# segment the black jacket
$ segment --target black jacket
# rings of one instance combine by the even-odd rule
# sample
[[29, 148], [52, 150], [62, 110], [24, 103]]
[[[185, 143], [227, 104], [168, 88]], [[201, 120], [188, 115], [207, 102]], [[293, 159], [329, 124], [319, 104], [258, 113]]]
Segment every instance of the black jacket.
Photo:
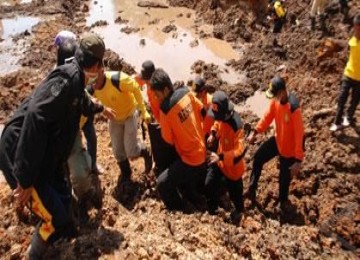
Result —
[[16, 180], [24, 189], [40, 182], [46, 182], [52, 185], [56, 185], [56, 182], [63, 182], [64, 178], [63, 169], [72, 148], [76, 135], [79, 130], [79, 123], [81, 114], [88, 116], [92, 114], [103, 110], [102, 106], [92, 103], [84, 92], [84, 74], [75, 58], [71, 63], [60, 66], [53, 70], [28, 98], [23, 102], [10, 120], [6, 125], [0, 143], [0, 167], [3, 171], [7, 180], [12, 188], [16, 188]]

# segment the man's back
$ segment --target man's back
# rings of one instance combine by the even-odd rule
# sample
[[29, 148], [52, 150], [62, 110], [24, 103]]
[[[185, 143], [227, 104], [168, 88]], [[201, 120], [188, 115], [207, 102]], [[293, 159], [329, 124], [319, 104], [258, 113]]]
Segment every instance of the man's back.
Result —
[[204, 135], [202, 127], [201, 114], [202, 105], [200, 101], [195, 98], [186, 88], [179, 88], [161, 104], [160, 123], [162, 132], [162, 136], [165, 140], [167, 142], [174, 145], [177, 151], [184, 162], [190, 165], [195, 166], [199, 165], [205, 162], [205, 158], [206, 150], [204, 142]]

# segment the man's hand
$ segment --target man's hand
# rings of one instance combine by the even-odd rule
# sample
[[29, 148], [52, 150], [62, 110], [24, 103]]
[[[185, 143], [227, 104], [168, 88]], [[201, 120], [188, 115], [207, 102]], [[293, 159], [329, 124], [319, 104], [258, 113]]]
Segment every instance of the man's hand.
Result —
[[116, 115], [116, 114], [115, 110], [112, 109], [108, 107], [104, 107], [104, 109], [103, 113], [105, 116], [106, 117], [111, 120], [115, 119]]
[[207, 142], [207, 144], [210, 148], [212, 146], [215, 140], [214, 134], [213, 136], [212, 134], [208, 137]]
[[296, 177], [298, 176], [301, 168], [301, 162], [296, 162], [292, 164], [290, 168], [289, 168], [291, 172], [291, 176]]
[[16, 189], [13, 192], [14, 196], [19, 204], [19, 205], [24, 206], [29, 200], [30, 199], [33, 187], [31, 187], [24, 189], [18, 184]]
[[148, 124], [150, 124], [152, 121], [152, 119], [150, 115], [146, 110], [145, 112], [142, 116], [144, 121]]
[[213, 152], [211, 152], [208, 156], [208, 165], [211, 165], [219, 161], [220, 159], [219, 155]]
[[254, 130], [247, 138], [248, 143], [250, 144], [254, 144], [256, 140], [256, 134], [257, 134]]

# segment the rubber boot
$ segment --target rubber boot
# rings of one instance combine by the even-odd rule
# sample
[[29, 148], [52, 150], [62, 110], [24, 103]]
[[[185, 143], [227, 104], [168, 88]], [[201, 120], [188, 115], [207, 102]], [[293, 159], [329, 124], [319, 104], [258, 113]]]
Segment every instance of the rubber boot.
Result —
[[320, 16], [320, 27], [321, 31], [325, 32], [323, 33], [327, 32], [326, 21], [326, 15], [322, 14]]
[[346, 4], [341, 4], [341, 5], [340, 9], [342, 14], [343, 14], [343, 23], [346, 23], [349, 19], [349, 8], [346, 2], [344, 3]]
[[152, 155], [150, 151], [147, 147], [146, 147], [141, 150], [140, 156], [144, 158], [145, 169], [145, 173], [149, 173], [151, 171], [153, 162], [152, 159]]
[[315, 17], [311, 17], [310, 19], [311, 23], [311, 30], [314, 31], [316, 26], [316, 21]]
[[36, 230], [32, 238], [31, 244], [30, 245], [27, 251], [28, 257], [29, 260], [35, 260], [42, 259], [48, 247], [48, 243], [42, 239], [39, 233], [38, 234], [38, 230]]
[[131, 180], [131, 173], [132, 173], [129, 160], [127, 159], [125, 160], [118, 163], [118, 164], [121, 171], [121, 174], [119, 179], [118, 184], [121, 183], [127, 182]]

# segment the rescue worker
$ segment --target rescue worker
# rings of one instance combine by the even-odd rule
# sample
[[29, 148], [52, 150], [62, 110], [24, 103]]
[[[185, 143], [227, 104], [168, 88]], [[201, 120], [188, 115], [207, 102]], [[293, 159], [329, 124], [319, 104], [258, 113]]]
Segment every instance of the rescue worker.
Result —
[[280, 165], [279, 184], [279, 198], [281, 209], [288, 205], [288, 196], [291, 177], [297, 175], [300, 170], [304, 155], [303, 147], [304, 141], [304, 129], [299, 101], [295, 95], [287, 91], [284, 79], [276, 75], [271, 81], [269, 88], [266, 93], [267, 97], [272, 98], [268, 109], [264, 116], [258, 123], [255, 129], [248, 138], [249, 143], [253, 143], [257, 134], [265, 132], [272, 122], [275, 121], [275, 126], [276, 130], [275, 135], [266, 141], [259, 147], [254, 156], [253, 167], [251, 175], [250, 184], [247, 194], [253, 202], [256, 198], [256, 191], [263, 166], [267, 162], [276, 156], [279, 156]]
[[322, 31], [326, 31], [327, 30], [326, 25], [326, 17], [325, 8], [327, 5], [329, 1], [330, 0], [313, 0], [312, 2], [310, 14], [311, 24], [311, 30], [315, 30], [316, 24], [316, 18], [317, 14], [319, 16], [320, 26], [320, 27]]
[[163, 171], [157, 179], [157, 188], [161, 198], [166, 206], [169, 210], [184, 210], [184, 201], [179, 194], [179, 189], [185, 187], [189, 199], [195, 199], [195, 187], [197, 184], [197, 180], [201, 178], [205, 173], [206, 150], [203, 130], [202, 127], [202, 118], [205, 116], [206, 112], [201, 103], [187, 88], [182, 87], [175, 90], [171, 80], [166, 72], [161, 69], [156, 69], [151, 78], [150, 85], [160, 103], [160, 122], [162, 138], [171, 145], [174, 146], [179, 156], [168, 168]]
[[[353, 20], [353, 35], [348, 42], [349, 46], [349, 57], [346, 65], [341, 83], [340, 92], [338, 99], [337, 111], [334, 124], [330, 128], [331, 131], [335, 131], [342, 128], [344, 126], [353, 125], [357, 124], [354, 115], [360, 99], [360, 14], [357, 14]], [[349, 95], [350, 90], [352, 91], [350, 105], [347, 112], [347, 117], [343, 118], [344, 109]]]
[[157, 176], [169, 166], [177, 157], [176, 150], [175, 152], [174, 148], [164, 141], [161, 137], [161, 129], [159, 124], [160, 116], [160, 103], [150, 86], [150, 79], [152, 75], [155, 70], [155, 66], [153, 62], [149, 60], [142, 63], [141, 73], [137, 74], [135, 78], [139, 86], [146, 87], [146, 91], [150, 109], [151, 113], [153, 117], [153, 121], [147, 125], [153, 158], [155, 164], [154, 169], [155, 176]]
[[217, 139], [219, 140], [218, 148], [216, 152], [211, 152], [209, 165], [205, 182], [205, 188], [209, 214], [216, 214], [219, 202], [220, 190], [223, 178], [224, 179], [231, 199], [236, 209], [231, 214], [231, 218], [236, 224], [240, 219], [241, 213], [243, 210], [243, 185], [242, 176], [245, 170], [245, 162], [243, 158], [245, 153], [244, 142], [244, 136], [243, 123], [238, 113], [234, 111], [234, 106], [229, 100], [228, 96], [222, 91], [216, 91], [213, 96], [212, 101], [212, 106], [211, 111], [215, 119], [215, 122], [211, 129], [211, 134], [207, 140], [210, 145]]
[[[68, 160], [68, 167], [71, 183], [78, 205], [77, 209], [78, 209], [79, 218], [80, 222], [84, 223], [88, 220], [87, 209], [87, 202], [91, 202], [97, 208], [101, 208], [102, 198], [102, 193], [100, 187], [93, 187], [91, 175], [92, 169], [92, 159], [89, 155], [88, 151], [83, 147], [81, 131], [79, 131], [74, 142], [74, 145], [70, 153]], [[60, 66], [71, 61], [74, 57], [77, 46], [76, 40], [71, 38], [63, 40], [58, 47], [58, 52], [57, 64]], [[88, 118], [92, 118], [95, 116], [90, 113], [89, 117], [81, 116], [80, 121], [80, 130], [84, 129], [84, 126], [87, 122]], [[107, 108], [103, 108], [108, 110], [113, 117], [112, 111]], [[85, 94], [89, 95], [87, 92], [85, 89]], [[89, 141], [93, 141], [92, 137]], [[96, 141], [96, 134], [95, 139]]]
[[134, 159], [140, 156], [144, 158], [145, 172], [149, 173], [152, 167], [152, 160], [151, 153], [144, 143], [140, 142], [137, 136], [138, 122], [138, 113], [137, 109], [139, 110], [143, 119], [146, 123], [150, 123], [151, 118], [146, 108], [139, 86], [132, 77], [121, 71], [100, 71], [97, 83], [92, 86], [93, 96], [103, 103], [104, 106], [109, 107], [115, 111], [116, 117], [109, 121], [109, 127], [112, 149], [122, 174], [119, 176], [117, 188], [123, 183], [131, 181], [131, 169], [129, 159]]
[[214, 122], [214, 119], [212, 114], [210, 110], [211, 108], [212, 100], [212, 96], [208, 92], [206, 82], [202, 77], [196, 76], [194, 80], [192, 85], [192, 89], [195, 93], [196, 97], [201, 101], [207, 113], [204, 119], [203, 125], [203, 129], [205, 134], [206, 140], [209, 135], [210, 135], [210, 131], [212, 126]]
[[156, 121], [159, 121], [160, 107], [159, 101], [156, 98], [150, 86], [150, 79], [152, 75], [155, 70], [155, 66], [153, 62], [149, 60], [148, 60], [144, 62], [143, 61], [142, 66], [141, 73], [135, 75], [134, 78], [140, 87], [141, 89], [146, 88], [146, 92], [150, 108], [150, 110], [153, 116]]
[[35, 231], [28, 252], [29, 259], [41, 259], [48, 245], [61, 237], [74, 235], [75, 231], [70, 212], [70, 201], [71, 195], [65, 179], [66, 172], [65, 166], [79, 129], [79, 124], [81, 113], [86, 115], [103, 110], [103, 106], [92, 103], [84, 93], [85, 85], [95, 81], [105, 50], [104, 42], [97, 35], [87, 34], [80, 41], [80, 46], [76, 52], [75, 58], [71, 63], [55, 68], [40, 84], [31, 95], [21, 105], [7, 123], [0, 140], [0, 168], [9, 184], [18, 203], [23, 206], [27, 205], [42, 221]]
[[284, 7], [282, 6], [282, 2], [278, 0], [272, 0], [270, 3], [270, 19], [274, 21], [273, 33], [280, 33], [283, 26], [286, 20], [286, 11]]
[[[96, 174], [100, 174], [102, 167], [97, 165], [97, 139], [95, 131], [94, 122], [94, 115], [90, 115], [89, 117], [82, 117], [81, 122], [82, 126], [81, 129], [82, 129], [86, 139], [87, 151], [90, 156], [91, 160], [91, 169], [92, 173]], [[57, 49], [57, 66], [65, 64], [66, 60], [73, 57], [75, 52], [77, 43], [76, 42], [76, 35], [70, 31], [60, 31], [56, 36], [54, 40], [54, 45]]]

